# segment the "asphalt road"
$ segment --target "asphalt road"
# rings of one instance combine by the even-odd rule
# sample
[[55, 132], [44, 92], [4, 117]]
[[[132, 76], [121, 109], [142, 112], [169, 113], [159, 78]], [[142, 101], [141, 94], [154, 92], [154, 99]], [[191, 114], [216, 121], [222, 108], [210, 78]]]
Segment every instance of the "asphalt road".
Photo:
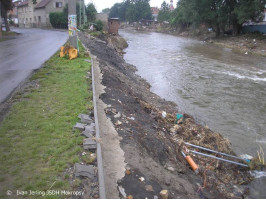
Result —
[[13, 39], [1, 42], [0, 43], [0, 103], [6, 100], [9, 96], [23, 81], [29, 77], [34, 70], [40, 68], [44, 62], [50, 58], [68, 39], [68, 35], [66, 31], [40, 30], [42, 29], [20, 29], [16, 28], [11, 30], [21, 34]]

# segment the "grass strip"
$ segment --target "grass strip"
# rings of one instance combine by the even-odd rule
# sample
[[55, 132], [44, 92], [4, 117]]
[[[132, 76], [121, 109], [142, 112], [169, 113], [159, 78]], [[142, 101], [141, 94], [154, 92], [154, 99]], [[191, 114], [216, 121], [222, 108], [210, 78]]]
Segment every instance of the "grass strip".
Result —
[[[10, 111], [0, 126], [0, 198], [60, 198], [60, 195], [43, 195], [41, 194], [32, 196], [28, 194], [18, 196], [16, 191], [31, 191], [64, 190], [71, 189], [70, 177], [66, 170], [75, 163], [80, 161], [79, 153], [82, 151], [82, 138], [79, 132], [73, 132], [72, 127], [78, 120], [78, 113], [86, 113], [93, 108], [92, 97], [92, 92], [88, 87], [90, 80], [86, 79], [86, 73], [90, 68], [90, 64], [84, 60], [84, 48], [80, 45], [80, 55], [77, 59], [69, 60], [66, 58], [60, 58], [58, 52], [46, 62], [43, 67], [32, 76], [29, 86], [22, 92], [18, 93], [14, 98], [14, 103]], [[8, 190], [12, 192], [12, 195], [7, 195]]]

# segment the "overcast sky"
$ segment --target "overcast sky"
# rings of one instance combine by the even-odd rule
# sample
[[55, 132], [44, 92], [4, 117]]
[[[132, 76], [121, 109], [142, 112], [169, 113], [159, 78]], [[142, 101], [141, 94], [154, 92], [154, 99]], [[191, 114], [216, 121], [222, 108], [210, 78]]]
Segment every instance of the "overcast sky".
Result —
[[[116, 3], [120, 3], [124, 1], [122, 0], [85, 0], [85, 4], [91, 3], [92, 2], [95, 6], [98, 12], [100, 12], [105, 8], [110, 8]], [[162, 3], [165, 0], [150, 0], [150, 6], [153, 7], [160, 7]], [[174, 0], [174, 7], [175, 7], [177, 0]], [[170, 0], [166, 0], [167, 3], [170, 3]]]

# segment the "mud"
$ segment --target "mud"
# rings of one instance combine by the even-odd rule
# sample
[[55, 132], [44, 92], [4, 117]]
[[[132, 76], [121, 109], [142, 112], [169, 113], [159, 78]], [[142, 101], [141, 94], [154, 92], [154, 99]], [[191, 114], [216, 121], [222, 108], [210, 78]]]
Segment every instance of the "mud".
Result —
[[[90, 51], [93, 55], [97, 56], [99, 62], [99, 66], [103, 75], [102, 84], [106, 87], [105, 92], [99, 97], [108, 106], [105, 110], [106, 114], [114, 124], [119, 136], [123, 138], [120, 144], [125, 154], [125, 161], [127, 164], [127, 168], [124, 178], [117, 183], [124, 188], [127, 197], [140, 198], [160, 198], [159, 193], [161, 189], [165, 189], [169, 191], [169, 198], [241, 198], [248, 197], [248, 189], [246, 185], [251, 179], [247, 169], [235, 165], [218, 162], [214, 160], [191, 155], [195, 161], [200, 167], [200, 171], [198, 175], [192, 171], [181, 153], [180, 144], [181, 140], [226, 153], [234, 154], [231, 149], [231, 144], [218, 133], [213, 132], [208, 128], [197, 124], [191, 116], [184, 114], [184, 119], [176, 124], [176, 113], [178, 113], [177, 105], [172, 102], [166, 101], [153, 93], [149, 91], [150, 85], [144, 80], [135, 74], [136, 68], [126, 63], [117, 51], [108, 44], [108, 39], [102, 38], [107, 42], [99, 42], [98, 40], [92, 39], [82, 32], [79, 36], [82, 42]], [[166, 118], [161, 117], [164, 110], [167, 114]], [[143, 182], [138, 178], [144, 177]], [[120, 193], [123, 198], [125, 197]]]

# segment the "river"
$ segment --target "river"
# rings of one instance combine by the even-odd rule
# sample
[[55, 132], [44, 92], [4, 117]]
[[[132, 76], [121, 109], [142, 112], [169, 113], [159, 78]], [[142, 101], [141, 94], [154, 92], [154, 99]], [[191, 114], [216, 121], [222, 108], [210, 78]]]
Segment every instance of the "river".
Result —
[[[132, 30], [120, 30], [119, 34], [128, 41], [129, 46], [125, 51], [124, 59], [129, 63], [137, 67], [137, 73], [151, 84], [151, 91], [157, 94], [163, 98], [174, 102], [178, 105], [178, 109], [193, 116], [199, 124], [207, 125], [212, 130], [220, 133], [231, 141], [233, 149], [238, 155], [245, 154], [256, 156], [260, 145], [264, 150], [266, 155], [266, 58], [264, 57], [240, 53], [227, 48], [220, 47], [204, 42], [191, 39], [164, 34], [156, 33], [137, 32]], [[253, 194], [253, 198], [260, 197], [266, 197], [264, 189], [257, 194]], [[266, 184], [265, 180], [260, 184]]]

